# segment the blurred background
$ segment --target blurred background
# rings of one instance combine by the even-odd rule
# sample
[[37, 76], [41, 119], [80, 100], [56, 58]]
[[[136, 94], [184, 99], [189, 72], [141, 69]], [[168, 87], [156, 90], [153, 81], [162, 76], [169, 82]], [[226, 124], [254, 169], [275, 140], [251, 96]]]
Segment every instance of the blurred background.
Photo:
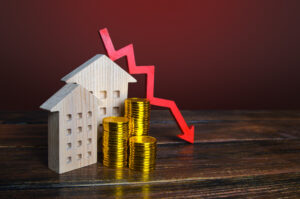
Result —
[[[1, 49], [0, 56], [1, 68], [0, 77], [1, 87], [0, 110], [37, 110], [42, 103], [63, 86], [62, 77], [96, 54], [106, 54], [97, 31], [107, 27], [117, 50], [133, 42], [137, 65], [156, 65], [154, 96], [174, 100], [180, 109], [300, 109], [300, 22], [300, 0], [225, 0], [191, 0], [179, 1], [175, 0], [131, 1], [74, 1], [69, 0], [35, 1], [31, 0], [23, 1], [12, 0], [10, 1], [1, 1], [0, 12], [0, 39]], [[145, 75], [133, 75], [139, 82], [130, 86], [129, 96], [145, 97]], [[127, 70], [125, 57], [116, 62]]]

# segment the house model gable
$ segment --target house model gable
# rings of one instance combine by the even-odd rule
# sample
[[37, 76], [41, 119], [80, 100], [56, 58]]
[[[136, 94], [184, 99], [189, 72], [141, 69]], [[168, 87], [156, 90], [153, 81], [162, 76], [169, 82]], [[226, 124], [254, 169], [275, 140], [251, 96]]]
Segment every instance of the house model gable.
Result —
[[124, 76], [123, 78], [129, 83], [134, 83], [138, 81], [134, 78], [118, 65], [113, 61], [105, 55], [101, 54], [98, 54], [93, 57], [84, 63], [68, 74], [61, 79], [63, 81], [67, 83], [77, 83], [83, 85], [80, 83], [83, 83], [85, 87], [86, 86], [88, 90], [92, 90], [93, 86], [96, 86], [92, 83], [97, 84], [97, 78], [100, 76], [104, 76], [104, 73], [108, 73], [113, 72], [122, 74], [119, 76]]
[[89, 91], [99, 99], [98, 116], [97, 118], [98, 124], [101, 124], [104, 117], [113, 116], [121, 116], [124, 112], [124, 101], [128, 96], [128, 83], [132, 83], [137, 82], [134, 78], [114, 62], [105, 55], [97, 54], [61, 79], [67, 83], [75, 83], [81, 85]]

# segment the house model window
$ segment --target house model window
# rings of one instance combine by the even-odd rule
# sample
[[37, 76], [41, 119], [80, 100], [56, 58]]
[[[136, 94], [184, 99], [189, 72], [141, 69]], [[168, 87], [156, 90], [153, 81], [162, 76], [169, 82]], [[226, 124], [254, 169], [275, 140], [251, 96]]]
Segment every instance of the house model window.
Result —
[[106, 115], [106, 107], [100, 107], [100, 114], [102, 115]]
[[92, 138], [88, 138], [88, 144], [91, 144], [92, 142]]
[[71, 129], [67, 129], [67, 135], [70, 136], [72, 132]]
[[87, 116], [89, 118], [93, 117], [92, 116], [92, 112], [90, 111], [88, 111]]
[[92, 155], [92, 152], [90, 151], [88, 151], [87, 156], [89, 159]]
[[80, 139], [77, 143], [77, 147], [80, 147], [82, 145], [82, 141]]
[[101, 92], [100, 90], [100, 99], [106, 99], [107, 97], [107, 91], [106, 90], [102, 90]]
[[81, 160], [82, 158], [82, 154], [78, 154], [77, 157], [78, 160]]
[[115, 90], [114, 92], [113, 90], [113, 97], [116, 98], [120, 98], [120, 91], [119, 90]]
[[66, 117], [67, 117], [67, 121], [71, 121], [72, 117], [72, 115], [71, 114], [67, 114]]
[[71, 143], [67, 143], [67, 149], [70, 150], [72, 146], [72, 144]]
[[114, 115], [120, 114], [119, 113], [119, 107], [113, 107], [113, 111], [112, 109]]

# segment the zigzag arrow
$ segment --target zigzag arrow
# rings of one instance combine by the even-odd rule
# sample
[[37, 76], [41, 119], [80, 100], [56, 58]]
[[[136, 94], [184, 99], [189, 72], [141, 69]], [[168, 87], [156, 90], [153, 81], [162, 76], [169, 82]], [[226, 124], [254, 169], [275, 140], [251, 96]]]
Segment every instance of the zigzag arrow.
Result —
[[147, 74], [147, 86], [146, 93], [147, 97], [152, 105], [164, 107], [168, 107], [171, 111], [176, 121], [182, 132], [182, 134], [176, 135], [180, 138], [191, 143], [194, 143], [194, 127], [193, 125], [189, 127], [188, 126], [179, 110], [174, 101], [158, 98], [154, 97], [154, 69], [155, 69], [154, 65], [150, 66], [136, 66], [134, 54], [133, 46], [134, 45], [130, 44], [116, 51], [113, 45], [112, 41], [106, 28], [98, 30], [101, 37], [109, 58], [114, 61], [124, 56], [128, 57], [127, 58], [127, 62], [130, 74]]

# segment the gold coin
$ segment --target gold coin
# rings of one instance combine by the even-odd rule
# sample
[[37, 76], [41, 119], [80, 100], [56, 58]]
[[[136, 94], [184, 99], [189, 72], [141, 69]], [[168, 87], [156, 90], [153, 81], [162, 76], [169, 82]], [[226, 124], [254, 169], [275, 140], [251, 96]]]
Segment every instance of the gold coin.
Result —
[[129, 138], [129, 161], [128, 159], [130, 169], [144, 171], [150, 171], [154, 169], [155, 168], [156, 150], [156, 146], [157, 142], [155, 138], [150, 136], [134, 136]]
[[113, 116], [111, 117], [107, 117], [103, 119], [103, 123], [108, 123], [117, 124], [121, 123], [119, 124], [127, 123], [128, 121], [128, 119], [124, 117], [117, 117]]
[[125, 100], [125, 115], [129, 120], [129, 135], [132, 136], [139, 136], [148, 135], [150, 119], [150, 102], [148, 99], [144, 98], [129, 98]]
[[117, 168], [121, 168], [127, 166], [127, 162], [128, 154], [127, 155], [128, 147], [128, 141], [129, 129], [128, 125], [129, 123], [128, 118], [122, 117], [108, 117], [103, 119], [103, 139], [102, 137], [103, 147], [102, 151], [103, 155], [103, 165], [108, 167]]

